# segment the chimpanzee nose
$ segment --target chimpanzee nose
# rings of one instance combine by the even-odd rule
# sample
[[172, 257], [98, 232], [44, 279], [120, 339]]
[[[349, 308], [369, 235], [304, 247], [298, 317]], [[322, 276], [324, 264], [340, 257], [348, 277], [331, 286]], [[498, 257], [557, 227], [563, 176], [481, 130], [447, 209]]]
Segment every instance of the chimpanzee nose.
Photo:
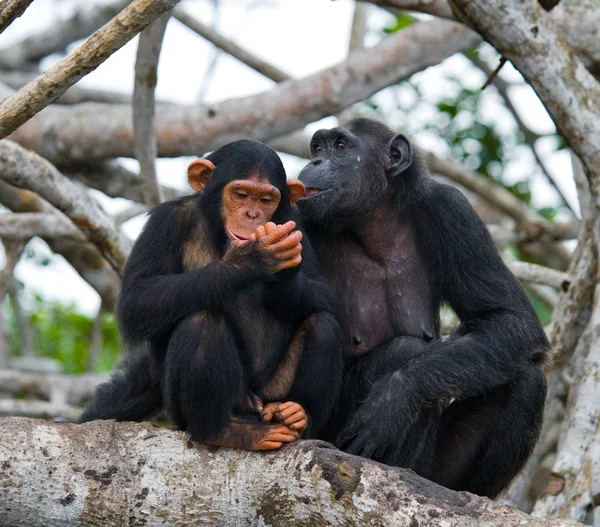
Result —
[[251, 219], [255, 219], [258, 217], [259, 213], [257, 210], [252, 209], [248, 209], [246, 212], [247, 216]]

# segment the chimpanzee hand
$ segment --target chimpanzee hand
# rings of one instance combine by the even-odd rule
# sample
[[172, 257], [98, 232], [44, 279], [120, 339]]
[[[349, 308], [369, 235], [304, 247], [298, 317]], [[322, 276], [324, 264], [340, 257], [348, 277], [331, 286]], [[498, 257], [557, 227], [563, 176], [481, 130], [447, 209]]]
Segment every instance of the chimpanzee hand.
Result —
[[301, 405], [291, 401], [283, 403], [275, 402], [266, 404], [260, 417], [261, 421], [266, 422], [276, 421], [283, 425], [287, 426], [292, 430], [296, 430], [301, 435], [306, 429], [308, 425], [308, 417]]
[[375, 383], [370, 394], [353, 416], [337, 440], [337, 446], [349, 453], [377, 460], [383, 457], [388, 447], [401, 448], [414, 417], [411, 407], [412, 401], [403, 376], [399, 371], [386, 376]]
[[278, 260], [277, 271], [292, 268], [298, 266], [302, 260], [301, 251], [302, 253], [302, 232], [298, 230], [294, 230], [296, 226], [295, 221], [289, 221], [282, 225], [277, 225], [272, 222], [268, 222], [263, 226], [257, 228], [251, 239], [256, 241]]

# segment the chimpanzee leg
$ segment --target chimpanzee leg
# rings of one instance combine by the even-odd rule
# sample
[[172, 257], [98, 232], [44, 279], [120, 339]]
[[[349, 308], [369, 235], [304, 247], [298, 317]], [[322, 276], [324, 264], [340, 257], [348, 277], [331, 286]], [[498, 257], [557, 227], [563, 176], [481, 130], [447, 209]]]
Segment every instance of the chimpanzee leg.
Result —
[[436, 458], [431, 479], [451, 489], [462, 490], [493, 498], [506, 487], [522, 467], [533, 450], [541, 428], [546, 389], [546, 381], [540, 367], [534, 364], [524, 366], [514, 381], [484, 396], [451, 403], [444, 413], [438, 434]]
[[167, 354], [164, 387], [166, 407], [173, 421], [179, 428], [187, 430], [192, 439], [215, 445], [252, 450], [262, 450], [275, 449], [298, 438], [298, 433], [282, 425], [261, 423], [256, 415], [249, 416], [235, 415], [236, 405], [242, 395], [248, 395], [243, 367], [231, 328], [222, 315], [202, 311], [187, 318], [178, 325], [170, 339]]
[[192, 438], [199, 441], [215, 440], [230, 421], [238, 395], [244, 390], [244, 380], [243, 369], [231, 329], [222, 315], [205, 312], [201, 312], [188, 317], [177, 325], [170, 339], [167, 353], [164, 388], [166, 408], [175, 425], [180, 428], [188, 431]]
[[134, 350], [131, 356], [127, 358], [122, 367], [112, 375], [111, 380], [97, 387], [93, 398], [84, 411], [79, 419], [80, 423], [101, 419], [115, 419], [121, 421], [140, 421], [148, 418], [157, 413], [161, 410], [163, 402], [160, 373], [147, 349], [142, 348]]
[[302, 325], [297, 334], [303, 334], [304, 344], [294, 381], [287, 399], [298, 403], [303, 406], [309, 417], [308, 427], [305, 432], [303, 438], [315, 438], [322, 428], [336, 406], [342, 382], [342, 371], [343, 365], [341, 349], [341, 333], [338, 323], [330, 313], [321, 312], [311, 315]]

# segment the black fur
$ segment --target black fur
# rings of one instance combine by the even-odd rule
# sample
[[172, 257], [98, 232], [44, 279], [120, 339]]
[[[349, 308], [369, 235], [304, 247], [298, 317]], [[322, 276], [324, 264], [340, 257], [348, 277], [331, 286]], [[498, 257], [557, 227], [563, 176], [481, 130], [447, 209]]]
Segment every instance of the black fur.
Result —
[[[317, 263], [307, 238], [303, 239], [302, 264], [298, 267], [273, 274], [269, 271], [269, 254], [256, 243], [250, 242], [236, 248], [229, 248], [221, 213], [221, 198], [225, 185], [231, 181], [248, 177], [257, 171], [279, 189], [282, 199], [271, 221], [280, 224], [293, 219], [283, 165], [273, 150], [259, 142], [243, 140], [222, 147], [208, 157], [217, 167], [204, 192], [161, 204], [155, 208], [134, 247], [126, 267], [117, 311], [120, 327], [126, 343], [137, 349], [122, 371], [117, 372], [109, 383], [100, 386], [81, 418], [81, 422], [97, 419], [144, 420], [165, 407], [176, 425], [198, 440], [214, 440], [235, 412], [240, 398], [250, 390], [258, 396], [289, 345], [296, 331], [305, 323], [309, 328], [298, 371], [288, 399], [301, 404], [309, 416], [308, 435], [316, 433], [326, 421], [335, 405], [341, 382], [341, 354], [339, 348], [339, 326], [330, 314], [330, 292], [317, 271]], [[214, 252], [214, 261], [194, 270], [184, 269], [184, 244], [198, 234], [205, 238], [206, 249]]]
[[[546, 382], [540, 366], [548, 355], [549, 343], [533, 309], [521, 286], [503, 263], [486, 228], [463, 195], [457, 189], [433, 181], [407, 146], [407, 141], [382, 124], [368, 119], [355, 119], [344, 128], [317, 132], [312, 140], [311, 161], [298, 177], [306, 186], [326, 191], [298, 202], [325, 278], [332, 288], [335, 302], [334, 314], [342, 327], [347, 368], [339, 407], [324, 436], [351, 452], [391, 464], [412, 468], [420, 474], [449, 487], [494, 497], [505, 487], [524, 464], [536, 442], [542, 420]], [[462, 321], [453, 335], [443, 341], [439, 337], [439, 305], [447, 301]], [[350, 340], [352, 334], [361, 335], [361, 321], [350, 314], [359, 312], [371, 323], [363, 334], [374, 339], [369, 349], [361, 349], [360, 339]], [[411, 156], [409, 167], [395, 170], [401, 156]], [[370, 306], [365, 298], [383, 298], [384, 305]], [[396, 156], [389, 146], [396, 141], [405, 148]], [[403, 233], [413, 233], [403, 248], [397, 240]], [[421, 314], [421, 326], [410, 319], [415, 312]], [[409, 298], [404, 305], [397, 299]]]

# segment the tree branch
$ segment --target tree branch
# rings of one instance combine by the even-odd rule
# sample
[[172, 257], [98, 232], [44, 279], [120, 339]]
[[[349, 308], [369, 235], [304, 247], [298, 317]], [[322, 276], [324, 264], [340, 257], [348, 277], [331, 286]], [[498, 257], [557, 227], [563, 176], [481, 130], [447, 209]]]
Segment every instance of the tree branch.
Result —
[[487, 225], [492, 235], [497, 246], [502, 247], [512, 244], [535, 243], [535, 242], [546, 243], [576, 239], [582, 224], [578, 221], [559, 224], [544, 222], [527, 223], [527, 222], [515, 224], [514, 228], [510, 229], [496, 225]]
[[215, 46], [261, 74], [277, 83], [283, 82], [292, 79], [290, 75], [264, 60], [252, 54], [235, 43], [217, 32], [188, 13], [178, 5], [173, 11], [173, 17], [191, 30], [210, 42]]
[[[112, 310], [116, 302], [117, 295], [120, 288], [120, 280], [117, 274], [102, 256], [96, 246], [89, 242], [78, 242], [68, 238], [44, 238], [52, 251], [63, 256], [87, 283], [98, 292], [104, 305], [107, 310]], [[0, 203], [15, 212], [42, 212], [63, 215], [38, 195], [26, 190], [16, 188], [0, 180]]]
[[81, 45], [34, 80], [0, 104], [0, 138], [4, 138], [37, 113], [58, 98], [71, 86], [101, 64], [110, 56], [166, 11], [172, 8], [179, 0], [135, 0], [112, 20], [96, 32]]
[[134, 151], [140, 166], [140, 176], [143, 181], [143, 202], [152, 205], [157, 205], [164, 199], [157, 181], [157, 176], [155, 164], [156, 152], [156, 140], [154, 135], [153, 126], [155, 106], [155, 90], [157, 82], [158, 61], [167, 24], [170, 18], [171, 12], [166, 12], [140, 33], [135, 68], [135, 79], [133, 105]]
[[[155, 126], [159, 156], [172, 157], [187, 155], [199, 155], [239, 138], [247, 137], [263, 141], [289, 133], [325, 116], [338, 113], [345, 108], [446, 58], [478, 41], [479, 37], [463, 26], [438, 20], [416, 24], [382, 42], [373, 48], [353, 53], [346, 61], [300, 80], [281, 83], [269, 91], [252, 96], [229, 100], [213, 105], [183, 106], [179, 105], [157, 106]], [[131, 157], [133, 153], [133, 134], [129, 117], [130, 107], [117, 105], [111, 106], [88, 103], [69, 107], [49, 107], [12, 134], [11, 139], [34, 150], [53, 162], [60, 163], [93, 158]], [[92, 116], [96, 126], [88, 126]]]
[[0, 34], [17, 18], [21, 16], [32, 2], [34, 0], [5, 0], [0, 7]]
[[[112, 91], [81, 86], [77, 83], [71, 87], [54, 102], [58, 104], [78, 104], [84, 102], [92, 102], [116, 104], [131, 104], [131, 97], [129, 94]], [[34, 73], [19, 71], [12, 71], [4, 70], [0, 72], [0, 81], [14, 90], [18, 90], [38, 76]]]
[[102, 210], [96, 201], [78, 186], [64, 176], [50, 163], [33, 152], [29, 152], [11, 141], [3, 140], [0, 144], [0, 177], [5, 181], [18, 187], [30, 189], [37, 193], [69, 217], [73, 222], [99, 249], [106, 259], [118, 273], [121, 273], [131, 247], [130, 242], [116, 230], [112, 221]]
[[82, 242], [87, 240], [81, 231], [71, 222], [66, 218], [57, 214], [49, 213], [24, 213], [20, 214], [0, 214], [0, 237], [27, 239], [37, 236], [44, 238], [68, 238]]
[[521, 261], [512, 261], [507, 264], [513, 273], [520, 281], [527, 282], [531, 282], [550, 286], [560, 290], [566, 290], [570, 284], [570, 280], [568, 274], [551, 268], [525, 262]]
[[28, 419], [7, 418], [0, 420], [0, 465], [3, 469], [0, 485], [0, 523], [6, 527], [39, 524], [57, 527], [75, 525], [96, 526], [117, 525], [142, 523], [148, 527], [197, 524], [224, 525], [268, 525], [279, 527], [301, 523], [313, 525], [347, 525], [477, 527], [500, 524], [510, 527], [526, 524], [530, 527], [573, 527], [580, 524], [566, 520], [542, 520], [474, 495], [453, 492], [421, 478], [410, 471], [387, 466], [341, 452], [320, 441], [300, 441], [277, 452], [255, 453], [222, 448], [216, 449], [188, 442], [184, 434], [143, 424], [94, 422], [83, 425], [57, 424]]

